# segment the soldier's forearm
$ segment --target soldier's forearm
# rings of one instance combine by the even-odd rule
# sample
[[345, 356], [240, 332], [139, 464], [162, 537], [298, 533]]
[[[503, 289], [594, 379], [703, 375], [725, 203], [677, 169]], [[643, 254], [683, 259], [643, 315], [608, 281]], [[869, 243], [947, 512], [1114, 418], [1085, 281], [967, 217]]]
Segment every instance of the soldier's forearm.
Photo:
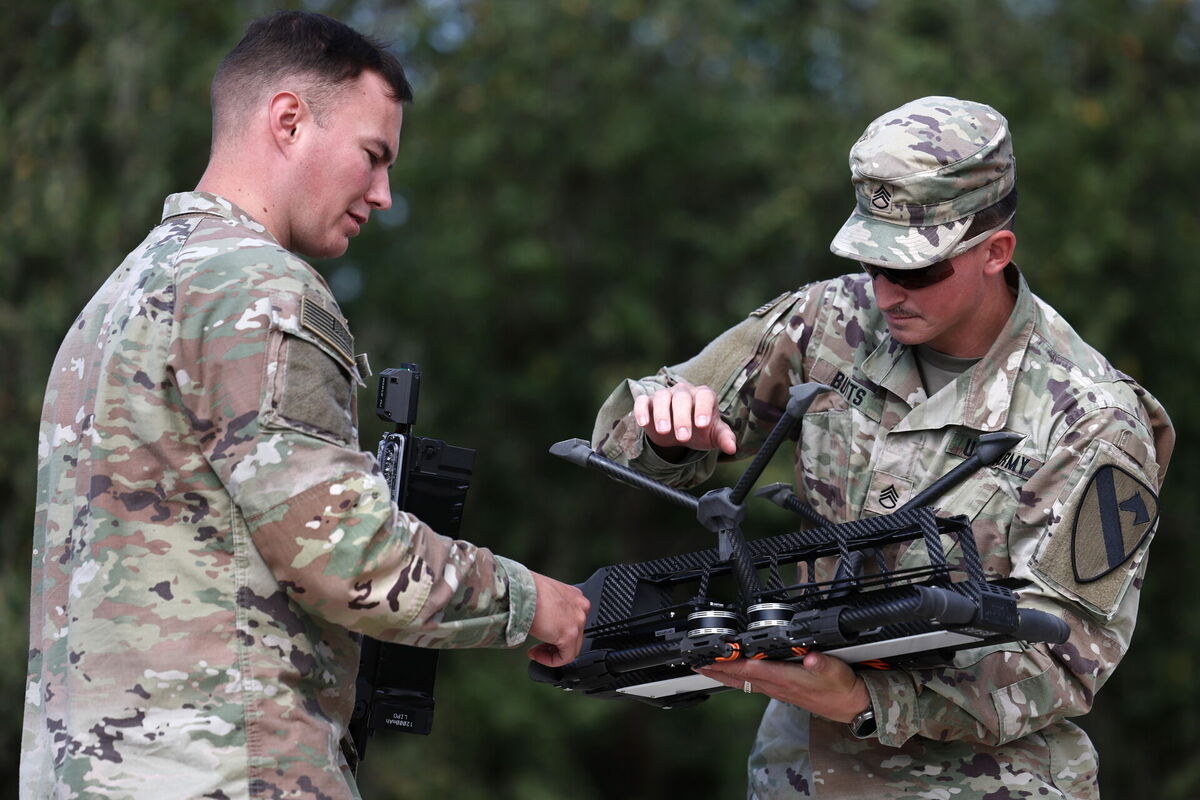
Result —
[[[488, 644], [501, 635], [510, 638], [524, 634], [508, 632], [510, 573], [520, 580], [521, 570], [504, 570], [490, 551], [438, 535], [410, 514], [396, 513], [380, 476], [360, 473], [319, 484], [277, 506], [247, 520], [256, 549], [291, 598], [313, 614], [341, 626], [385, 640], [422, 632], [445, 646], [464, 647]], [[433, 633], [442, 619], [452, 623], [440, 634]], [[516, 627], [529, 628], [522, 620]]]

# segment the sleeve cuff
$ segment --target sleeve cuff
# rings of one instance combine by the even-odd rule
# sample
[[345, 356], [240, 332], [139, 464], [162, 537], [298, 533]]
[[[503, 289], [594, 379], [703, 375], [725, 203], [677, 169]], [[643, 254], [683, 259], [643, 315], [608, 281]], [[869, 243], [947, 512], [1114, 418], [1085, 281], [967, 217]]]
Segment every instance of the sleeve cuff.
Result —
[[919, 731], [921, 720], [916, 687], [910, 675], [905, 670], [860, 672], [867, 688], [877, 724], [877, 737], [881, 744], [898, 748]]
[[698, 475], [710, 475], [714, 469], [720, 452], [715, 449], [702, 451], [698, 450], [690, 451], [686, 457], [679, 461], [669, 461], [660, 454], [642, 431], [639, 454], [630, 460], [630, 466], [646, 476], [671, 485], [690, 485]]
[[659, 451], [656, 445], [650, 441], [643, 430], [641, 451], [635, 461], [644, 468], [662, 472], [671, 471], [677, 471], [703, 461], [711, 455], [715, 458], [715, 450], [689, 450], [687, 456], [677, 461], [667, 460]]
[[533, 621], [537, 600], [536, 586], [530, 570], [520, 563], [504, 557], [497, 555], [493, 557], [504, 576], [508, 586], [509, 610], [507, 623], [505, 629], [505, 644], [510, 647], [521, 644], [527, 637]]

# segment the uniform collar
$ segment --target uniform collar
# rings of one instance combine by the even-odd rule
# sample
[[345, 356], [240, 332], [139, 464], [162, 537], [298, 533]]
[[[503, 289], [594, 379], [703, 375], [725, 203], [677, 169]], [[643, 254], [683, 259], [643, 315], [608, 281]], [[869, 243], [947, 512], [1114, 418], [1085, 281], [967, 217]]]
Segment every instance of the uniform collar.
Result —
[[274, 243], [279, 243], [264, 226], [238, 206], [221, 196], [205, 192], [193, 191], [168, 195], [164, 203], [162, 221], [166, 222], [170, 218], [186, 215], [203, 214], [214, 216], [229, 220], [260, 234]]
[[1017, 296], [1013, 311], [998, 337], [980, 361], [931, 398], [926, 397], [913, 349], [896, 341], [888, 334], [862, 364], [863, 375], [908, 404], [912, 409], [894, 429], [895, 431], [937, 429], [953, 425], [963, 426], [985, 432], [1002, 430], [1006, 424], [1013, 393], [1035, 326], [1037, 315], [1035, 300], [1020, 270], [1013, 264], [1007, 278], [1016, 285]]

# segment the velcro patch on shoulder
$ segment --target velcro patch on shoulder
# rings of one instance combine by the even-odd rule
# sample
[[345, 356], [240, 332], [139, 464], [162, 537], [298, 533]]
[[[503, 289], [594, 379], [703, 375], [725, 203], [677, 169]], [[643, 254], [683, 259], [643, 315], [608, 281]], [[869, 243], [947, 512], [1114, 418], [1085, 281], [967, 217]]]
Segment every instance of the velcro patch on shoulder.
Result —
[[355, 365], [354, 344], [353, 338], [344, 322], [324, 306], [318, 298], [306, 293], [302, 299], [300, 320], [301, 326], [319, 338], [343, 358], [346, 365], [349, 369]]
[[324, 349], [299, 336], [287, 336], [286, 359], [281, 390], [277, 403], [277, 412], [281, 423], [300, 431], [345, 444], [355, 439], [354, 390], [349, 373]]
[[1157, 495], [1140, 480], [1118, 466], [1107, 464], [1097, 469], [1090, 478], [1072, 523], [1072, 565], [1076, 581], [1080, 583], [1094, 582], [1114, 571], [1130, 559], [1153, 529], [1158, 518], [1159, 508]]

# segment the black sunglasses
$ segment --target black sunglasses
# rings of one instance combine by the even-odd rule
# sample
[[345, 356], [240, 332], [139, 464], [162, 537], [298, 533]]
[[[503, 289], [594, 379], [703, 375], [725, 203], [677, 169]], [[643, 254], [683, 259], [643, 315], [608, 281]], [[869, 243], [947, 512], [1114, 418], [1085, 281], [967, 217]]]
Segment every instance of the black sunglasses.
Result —
[[906, 290], [915, 290], [929, 287], [951, 277], [955, 272], [954, 267], [950, 260], [944, 260], [922, 268], [903, 270], [892, 268], [886, 268], [870, 264], [862, 264], [863, 268], [872, 279], [882, 276], [894, 284]]

